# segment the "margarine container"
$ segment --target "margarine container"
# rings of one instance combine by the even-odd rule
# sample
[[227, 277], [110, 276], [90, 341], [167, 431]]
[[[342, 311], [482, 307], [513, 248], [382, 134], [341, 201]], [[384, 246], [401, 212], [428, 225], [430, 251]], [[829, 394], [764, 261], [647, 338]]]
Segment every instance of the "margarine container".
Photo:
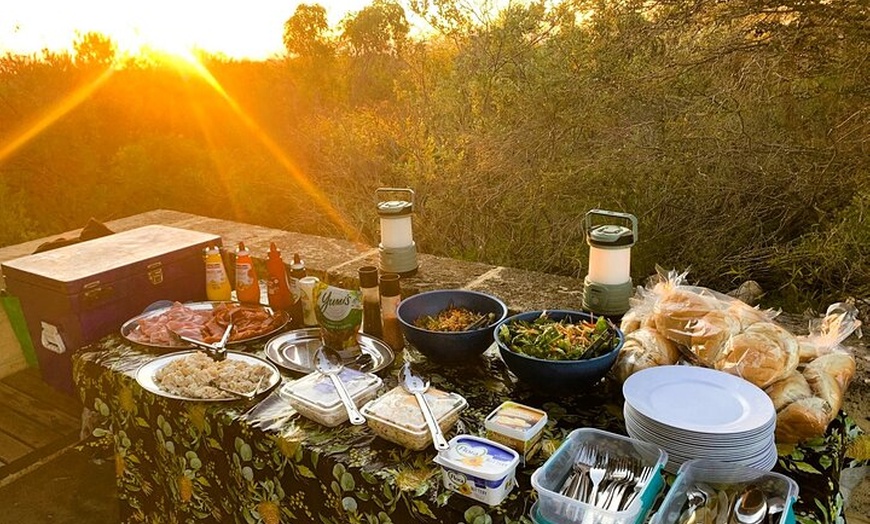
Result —
[[523, 463], [531, 458], [540, 447], [542, 434], [548, 419], [546, 412], [511, 401], [506, 401], [490, 413], [486, 418], [484, 422], [487, 438], [504, 445], [518, 452]]
[[442, 467], [443, 484], [446, 488], [491, 506], [500, 504], [507, 496], [515, 484], [515, 470], [519, 460], [518, 452], [505, 446], [485, 438], [469, 435], [457, 435], [450, 440], [449, 449], [439, 452], [434, 461]]
[[[405, 391], [401, 386], [397, 386], [383, 395], [367, 403], [360, 411], [366, 419], [369, 427], [380, 437], [414, 450], [423, 450], [432, 443], [431, 434], [415, 396]], [[429, 405], [443, 433], [447, 433], [459, 419], [459, 414], [467, 405], [465, 398], [460, 395], [430, 387], [424, 394]]]
[[[286, 386], [283, 392], [287, 397], [289, 402], [300, 414], [321, 424], [330, 427], [334, 427], [348, 420], [347, 412], [330, 378], [319, 372], [314, 372]], [[382, 384], [382, 379], [376, 375], [362, 372], [348, 368], [343, 368], [338, 375], [355, 404], [359, 406], [376, 397], [378, 390]]]

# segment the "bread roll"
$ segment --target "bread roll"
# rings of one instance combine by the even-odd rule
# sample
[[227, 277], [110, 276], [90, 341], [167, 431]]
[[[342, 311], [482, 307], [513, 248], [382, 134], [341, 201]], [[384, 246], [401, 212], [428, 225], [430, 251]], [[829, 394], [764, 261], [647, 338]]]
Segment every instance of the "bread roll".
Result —
[[844, 393], [856, 371], [856, 363], [854, 357], [844, 352], [833, 352], [819, 357], [807, 364], [804, 370], [804, 374], [810, 382], [816, 373], [823, 373], [828, 375], [835, 379]]
[[780, 379], [785, 377], [797, 368], [799, 355], [797, 341], [793, 335], [776, 324], [765, 322], [752, 324], [744, 331], [731, 338], [719, 355], [715, 364], [716, 368], [739, 376], [760, 387], [765, 388]]
[[748, 305], [743, 302], [735, 300], [728, 308], [728, 313], [736, 319], [740, 324], [741, 330], [745, 330], [751, 325], [760, 322], [770, 322], [775, 315], [768, 311], [763, 311]]
[[665, 338], [655, 330], [647, 327], [643, 327], [626, 335], [624, 344], [617, 358], [614, 368], [614, 372], [619, 381], [624, 381], [635, 372], [655, 366], [675, 364], [680, 359], [680, 354], [673, 342]]
[[775, 440], [779, 443], [798, 443], [812, 437], [823, 435], [835, 413], [827, 402], [818, 397], [813, 396], [798, 400], [786, 406], [778, 413], [775, 434]]
[[678, 288], [674, 288], [660, 299], [654, 308], [653, 317], [657, 331], [672, 341], [685, 346], [691, 346], [691, 332], [687, 329], [691, 323], [696, 322], [712, 311], [720, 309], [720, 302], [713, 297], [705, 296], [689, 290]]
[[796, 370], [783, 379], [776, 382], [769, 386], [765, 391], [772, 400], [775, 410], [778, 412], [789, 404], [801, 399], [813, 396], [813, 392], [809, 384], [803, 374]]
[[740, 331], [740, 324], [737, 318], [723, 310], [716, 310], [708, 313], [698, 320], [689, 324], [688, 330], [691, 334], [690, 341], [690, 350], [704, 366], [713, 367], [719, 356], [728, 342]]

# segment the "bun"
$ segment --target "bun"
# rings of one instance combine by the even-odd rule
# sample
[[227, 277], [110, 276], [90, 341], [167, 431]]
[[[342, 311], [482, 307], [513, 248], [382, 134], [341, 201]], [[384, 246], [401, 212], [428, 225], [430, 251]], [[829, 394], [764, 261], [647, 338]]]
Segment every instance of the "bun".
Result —
[[820, 398], [814, 396], [798, 400], [786, 406], [778, 413], [775, 434], [775, 440], [780, 443], [797, 443], [810, 438], [824, 434], [830, 421], [835, 413], [829, 404]]
[[617, 358], [614, 368], [614, 372], [619, 381], [624, 381], [635, 372], [655, 366], [675, 364], [680, 359], [680, 354], [675, 344], [661, 335], [655, 330], [648, 327], [643, 327], [626, 335], [624, 344]]
[[737, 318], [722, 310], [716, 310], [708, 313], [688, 326], [691, 333], [690, 344], [691, 352], [696, 356], [701, 364], [712, 367], [727, 344], [740, 330], [740, 324]]
[[768, 322], [754, 323], [741, 333], [731, 338], [715, 363], [716, 368], [739, 376], [760, 387], [764, 388], [785, 377], [797, 368], [799, 355], [797, 341], [793, 335], [778, 325]]
[[675, 288], [659, 300], [654, 309], [653, 317], [656, 330], [670, 340], [685, 346], [691, 346], [691, 339], [690, 324], [696, 322], [712, 311], [720, 309], [718, 300], [712, 297], [705, 296], [689, 290]]
[[805, 377], [798, 371], [794, 371], [783, 379], [774, 383], [765, 390], [772, 401], [775, 409], [778, 412], [789, 404], [801, 399], [813, 396], [813, 392]]
[[771, 398], [777, 411], [776, 441], [783, 443], [796, 443], [824, 435], [828, 425], [841, 408], [846, 389], [855, 372], [855, 361], [852, 356], [840, 351], [822, 356], [807, 364], [802, 373], [794, 372], [784, 379], [772, 385], [766, 391]]
[[808, 380], [817, 373], [822, 373], [833, 377], [837, 382], [840, 388], [845, 392], [856, 370], [856, 363], [854, 357], [846, 353], [840, 352], [833, 352], [819, 357], [808, 364], [805, 368], [804, 373]]
[[774, 315], [769, 312], [763, 311], [748, 305], [743, 302], [734, 300], [728, 309], [728, 314], [734, 317], [740, 324], [740, 329], [744, 330], [753, 324], [761, 322], [771, 322]]

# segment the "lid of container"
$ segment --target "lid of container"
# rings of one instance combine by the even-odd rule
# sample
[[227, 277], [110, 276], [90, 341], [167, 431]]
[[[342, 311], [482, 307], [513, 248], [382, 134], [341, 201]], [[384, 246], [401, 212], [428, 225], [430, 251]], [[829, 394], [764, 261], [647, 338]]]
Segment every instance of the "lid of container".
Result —
[[[330, 378], [319, 372], [313, 372], [288, 385], [285, 390], [286, 394], [292, 399], [299, 401], [322, 413], [328, 413], [338, 408], [343, 409], [341, 400]], [[376, 375], [362, 372], [345, 367], [338, 375], [352, 399], [356, 400], [368, 393], [379, 388], [382, 384], [382, 379]]]
[[[361, 410], [363, 415], [377, 420], [410, 434], [428, 434], [428, 429], [421, 410], [414, 396], [405, 391], [401, 386], [397, 386], [385, 394], [369, 402]], [[450, 393], [431, 387], [424, 394], [436, 419], [440, 422], [451, 415], [459, 412], [467, 406], [467, 402], [464, 397], [455, 393]]]
[[380, 202], [377, 205], [379, 216], [393, 216], [410, 215], [413, 211], [413, 206], [412, 202], [396, 200]]
[[521, 440], [526, 440], [537, 433], [546, 423], [548, 419], [546, 412], [511, 401], [506, 401], [491, 412], [484, 421], [485, 428]]
[[516, 466], [519, 461], [519, 456], [517, 452], [507, 447], [487, 439], [471, 435], [456, 435], [449, 442], [449, 449], [439, 452], [434, 460], [437, 464], [486, 480], [498, 480], [508, 475]]
[[400, 295], [400, 275], [396, 273], [385, 273], [380, 276], [379, 285], [379, 291], [382, 296], [388, 297]]
[[597, 226], [588, 231], [587, 240], [589, 244], [598, 247], [607, 247], [630, 246], [635, 243], [634, 235], [632, 230], [623, 226], [610, 224]]
[[85, 241], [3, 262], [3, 272], [8, 284], [9, 280], [27, 282], [66, 294], [77, 294], [84, 286], [97, 282], [105, 284], [145, 274], [149, 265], [159, 262], [164, 265], [191, 257], [202, 258], [202, 249], [209, 244], [221, 244], [219, 235], [159, 225], [150, 225]]
[[379, 275], [377, 266], [361, 266], [358, 271], [360, 284], [361, 288], [371, 288], [379, 286]]

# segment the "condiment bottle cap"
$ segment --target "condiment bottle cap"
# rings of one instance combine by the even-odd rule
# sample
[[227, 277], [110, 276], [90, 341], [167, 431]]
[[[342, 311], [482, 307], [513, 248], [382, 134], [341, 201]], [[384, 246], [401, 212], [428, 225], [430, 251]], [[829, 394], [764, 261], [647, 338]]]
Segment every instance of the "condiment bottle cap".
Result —
[[359, 268], [359, 276], [360, 286], [366, 288], [379, 287], [378, 270], [377, 266], [363, 266]]
[[379, 284], [380, 294], [383, 296], [395, 296], [400, 294], [400, 276], [395, 273], [387, 273], [382, 275], [381, 275]]

